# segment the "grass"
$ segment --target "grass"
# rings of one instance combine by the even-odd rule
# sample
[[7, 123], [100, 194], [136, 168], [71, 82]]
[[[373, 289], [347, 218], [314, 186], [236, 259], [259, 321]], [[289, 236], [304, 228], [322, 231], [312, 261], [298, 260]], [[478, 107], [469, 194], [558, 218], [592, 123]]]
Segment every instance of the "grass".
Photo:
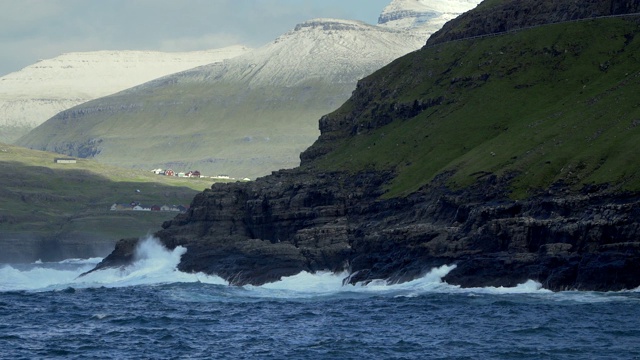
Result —
[[[637, 95], [640, 91], [640, 31], [636, 21], [625, 19], [603, 19], [574, 23], [550, 25], [497, 37], [455, 42], [425, 49], [402, 58], [365, 79], [350, 102], [330, 116], [339, 118], [348, 114], [355, 115], [353, 123], [363, 129], [357, 136], [344, 136], [334, 146], [334, 150], [313, 165], [327, 169], [392, 169], [397, 174], [388, 187], [387, 197], [403, 196], [427, 184], [438, 174], [451, 171], [450, 187], [465, 187], [485, 174], [518, 174], [512, 185], [512, 198], [523, 198], [560, 180], [577, 189], [587, 184], [612, 183], [626, 190], [640, 190], [640, 175], [637, 163], [640, 153], [636, 145], [640, 137], [640, 106]], [[426, 108], [414, 116], [405, 116], [397, 110], [400, 106], [410, 107], [417, 101], [427, 102], [434, 99], [443, 99], [439, 104]], [[383, 127], [369, 126], [385, 116], [395, 120]]]
[[160, 229], [161, 222], [173, 218], [176, 213], [162, 212], [121, 212], [109, 211], [112, 203], [128, 203], [134, 201], [147, 205], [189, 205], [193, 197], [213, 183], [212, 179], [194, 179], [159, 176], [147, 171], [125, 169], [101, 164], [93, 160], [78, 159], [76, 164], [55, 164], [54, 160], [59, 154], [31, 150], [11, 145], [0, 144], [0, 165], [4, 172], [0, 179], [0, 232], [0, 241], [19, 235], [31, 234], [35, 238], [65, 238], [71, 236], [86, 237], [87, 242], [107, 239], [114, 241], [123, 237], [137, 237]]
[[262, 176], [280, 168], [291, 168], [299, 165], [299, 153], [312, 144], [319, 134], [317, 122], [321, 116], [333, 110], [348, 98], [353, 88], [352, 84], [328, 84], [316, 81], [289, 88], [269, 87], [249, 88], [245, 85], [217, 83], [196, 82], [185, 79], [173, 84], [148, 88], [134, 92], [129, 91], [92, 101], [61, 114], [54, 120], [48, 121], [19, 141], [18, 145], [84, 157], [89, 154], [102, 163], [131, 168], [154, 167], [171, 168], [182, 171], [198, 170], [207, 175], [225, 174], [238, 178]]

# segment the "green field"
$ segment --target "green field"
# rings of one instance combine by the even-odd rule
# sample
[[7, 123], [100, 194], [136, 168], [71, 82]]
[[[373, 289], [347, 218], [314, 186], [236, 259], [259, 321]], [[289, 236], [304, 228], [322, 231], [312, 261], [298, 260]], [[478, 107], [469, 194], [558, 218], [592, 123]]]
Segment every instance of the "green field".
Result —
[[10, 260], [8, 255], [29, 251], [36, 244], [54, 243], [78, 248], [79, 255], [92, 256], [93, 247], [110, 251], [114, 242], [123, 237], [138, 237], [159, 230], [163, 221], [174, 218], [175, 212], [110, 211], [111, 204], [137, 202], [146, 205], [188, 205], [196, 194], [211, 186], [213, 179], [180, 178], [155, 175], [149, 171], [133, 170], [104, 165], [92, 160], [78, 159], [76, 164], [55, 164], [54, 159], [61, 156], [57, 154], [32, 150], [0, 143], [0, 165], [3, 171], [0, 177], [0, 242], [4, 248], [0, 262]]
[[94, 158], [102, 163], [130, 168], [171, 168], [178, 171], [198, 170], [203, 174], [212, 176], [226, 174], [236, 178], [255, 178], [283, 168], [293, 168], [299, 164], [299, 154], [319, 136], [318, 119], [323, 115], [334, 110], [348, 98], [353, 88], [353, 84], [333, 84], [312, 80], [291, 87], [267, 86], [252, 88], [245, 84], [232, 84], [179, 77], [174, 84], [152, 82], [114, 95], [94, 100], [60, 113], [14, 143], [29, 148], [56, 152], [84, 158]]

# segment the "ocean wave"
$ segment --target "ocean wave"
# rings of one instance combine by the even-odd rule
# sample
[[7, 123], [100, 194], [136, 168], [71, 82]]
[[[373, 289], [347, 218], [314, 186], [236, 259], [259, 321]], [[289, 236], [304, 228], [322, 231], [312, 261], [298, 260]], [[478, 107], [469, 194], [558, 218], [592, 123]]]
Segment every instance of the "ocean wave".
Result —
[[[135, 253], [135, 261], [127, 267], [105, 269], [89, 273], [84, 276], [79, 276], [92, 269], [102, 259], [70, 259], [55, 263], [46, 263], [38, 262], [26, 267], [6, 265], [0, 267], [0, 291], [60, 291], [72, 288], [76, 289], [106, 287], [105, 288], [160, 285], [182, 283], [200, 283], [212, 285], [229, 285], [226, 281], [220, 277], [198, 273], [186, 273], [176, 270], [181, 257], [188, 250], [179, 246], [172, 250], [168, 250], [156, 239], [150, 236], [141, 241]], [[422, 277], [408, 282], [393, 284], [383, 279], [354, 285], [342, 283], [348, 273], [302, 273], [260, 286], [243, 286], [232, 292], [235, 296], [258, 298], [303, 298], [340, 295], [381, 295], [397, 297], [412, 297], [435, 293], [461, 294], [469, 296], [521, 294], [540, 296], [553, 295], [554, 299], [560, 301], [601, 302], [621, 299], [593, 292], [568, 292], [554, 293], [543, 288], [541, 284], [531, 280], [514, 287], [498, 287], [464, 288], [446, 283], [443, 279], [456, 265], [445, 265], [433, 269]], [[638, 294], [640, 288], [629, 293]], [[616, 293], [626, 299], [624, 293]]]

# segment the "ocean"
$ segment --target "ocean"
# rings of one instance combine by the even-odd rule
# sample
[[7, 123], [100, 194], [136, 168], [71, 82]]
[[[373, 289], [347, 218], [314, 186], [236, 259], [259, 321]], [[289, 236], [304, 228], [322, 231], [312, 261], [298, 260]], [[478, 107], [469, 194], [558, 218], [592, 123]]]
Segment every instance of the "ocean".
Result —
[[568, 291], [551, 293], [532, 280], [513, 288], [484, 288], [462, 289], [441, 280], [454, 267], [444, 266], [433, 270], [420, 279], [402, 284], [388, 284], [382, 281], [361, 285], [342, 285], [343, 274], [299, 274], [268, 285], [235, 287], [215, 276], [182, 273], [176, 270], [183, 248], [168, 251], [152, 239], [146, 239], [138, 250], [136, 262], [127, 268], [98, 271], [79, 278], [102, 259], [73, 259], [55, 263], [44, 263], [0, 265], [0, 358], [5, 359], [640, 359], [640, 290], [607, 293]]

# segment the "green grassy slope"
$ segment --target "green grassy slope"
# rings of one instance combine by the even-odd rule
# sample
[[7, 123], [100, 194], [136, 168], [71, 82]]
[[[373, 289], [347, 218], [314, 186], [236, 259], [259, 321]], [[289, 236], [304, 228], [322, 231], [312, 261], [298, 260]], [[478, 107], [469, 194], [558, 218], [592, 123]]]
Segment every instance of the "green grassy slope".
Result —
[[84, 157], [91, 156], [103, 163], [126, 167], [149, 169], [159, 167], [181, 171], [198, 170], [207, 175], [227, 174], [237, 178], [262, 176], [278, 169], [296, 167], [299, 162], [298, 154], [311, 144], [319, 135], [317, 120], [322, 115], [334, 110], [347, 99], [353, 88], [352, 84], [330, 85], [317, 80], [294, 87], [271, 87], [249, 88], [243, 84], [212, 83], [182, 79], [172, 84], [153, 84], [144, 89], [140, 88], [90, 102], [60, 114], [34, 130], [17, 142], [18, 145]]
[[[147, 205], [188, 205], [195, 194], [211, 186], [212, 179], [191, 179], [160, 176], [151, 173], [102, 165], [95, 161], [81, 159], [75, 164], [55, 164], [53, 159], [61, 155], [25, 149], [0, 143], [0, 165], [4, 172], [0, 179], [0, 243], [3, 249], [0, 262], [18, 258], [28, 261], [55, 255], [66, 247], [68, 252], [59, 256], [83, 256], [99, 255], [91, 251], [109, 251], [115, 241], [123, 237], [137, 237], [159, 229], [163, 221], [174, 217], [176, 213], [164, 212], [117, 212], [109, 210], [113, 203], [128, 203], [135, 201]], [[61, 246], [49, 247], [47, 254], [23, 253], [35, 251], [35, 244], [55, 243]]]
[[[593, 183], [612, 183], [629, 190], [640, 190], [640, 150], [637, 145], [640, 140], [640, 25], [634, 18], [615, 18], [549, 25], [500, 36], [446, 43], [407, 55], [362, 81], [351, 100], [329, 117], [336, 119], [349, 118], [351, 122], [339, 131], [339, 140], [331, 145], [333, 151], [309, 165], [327, 169], [361, 169], [369, 167], [395, 170], [397, 175], [390, 185], [388, 196], [408, 194], [426, 184], [441, 172], [454, 172], [449, 182], [453, 186], [464, 186], [489, 173], [498, 175], [517, 174], [513, 182], [513, 197], [520, 198], [560, 180], [576, 188]], [[387, 125], [377, 126], [386, 118], [395, 119]]]

